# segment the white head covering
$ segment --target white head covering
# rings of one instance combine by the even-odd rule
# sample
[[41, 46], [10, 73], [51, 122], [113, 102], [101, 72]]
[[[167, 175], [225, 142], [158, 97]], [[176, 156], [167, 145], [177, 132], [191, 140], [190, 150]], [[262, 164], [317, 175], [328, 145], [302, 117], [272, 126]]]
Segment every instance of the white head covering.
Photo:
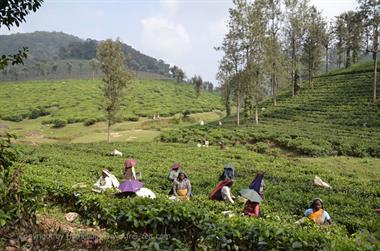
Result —
[[116, 177], [112, 174], [111, 174], [109, 170], [105, 169], [103, 169], [103, 173], [104, 173], [111, 179], [112, 183], [112, 185], [116, 188], [118, 188], [120, 184], [119, 183], [119, 182]]

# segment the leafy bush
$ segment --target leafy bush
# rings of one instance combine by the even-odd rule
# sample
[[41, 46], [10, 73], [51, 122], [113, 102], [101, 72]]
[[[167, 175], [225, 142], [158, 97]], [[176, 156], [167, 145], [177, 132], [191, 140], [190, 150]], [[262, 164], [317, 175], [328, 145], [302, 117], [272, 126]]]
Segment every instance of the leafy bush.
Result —
[[267, 152], [269, 148], [268, 144], [260, 142], [256, 144], [255, 147], [255, 151], [259, 153], [263, 153]]
[[30, 119], [35, 119], [39, 117], [48, 115], [50, 114], [48, 110], [45, 108], [41, 107], [37, 107], [37, 108], [31, 110], [31, 111], [28, 117]]
[[126, 121], [130, 121], [137, 122], [139, 119], [139, 117], [135, 116], [129, 116], [131, 117], [126, 117], [125, 119]]
[[97, 122], [96, 119], [87, 119], [84, 123], [85, 126], [89, 126], [95, 124]]
[[51, 127], [56, 128], [61, 128], [66, 126], [67, 122], [66, 120], [60, 119], [56, 119], [52, 121], [53, 126]]
[[2, 118], [5, 120], [16, 122], [19, 122], [23, 120], [24, 119], [22, 115], [10, 115], [8, 116], [3, 116]]

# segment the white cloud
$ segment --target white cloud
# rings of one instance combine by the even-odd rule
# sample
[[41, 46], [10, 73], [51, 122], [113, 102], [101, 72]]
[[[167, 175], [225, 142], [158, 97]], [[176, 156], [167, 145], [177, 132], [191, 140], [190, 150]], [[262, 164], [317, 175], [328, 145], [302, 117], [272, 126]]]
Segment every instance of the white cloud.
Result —
[[191, 46], [190, 39], [189, 35], [185, 28], [180, 24], [176, 24], [172, 23], [166, 18], [151, 17], [142, 20], [143, 30], [142, 34], [144, 51], [153, 56], [173, 60], [182, 56], [189, 51]]

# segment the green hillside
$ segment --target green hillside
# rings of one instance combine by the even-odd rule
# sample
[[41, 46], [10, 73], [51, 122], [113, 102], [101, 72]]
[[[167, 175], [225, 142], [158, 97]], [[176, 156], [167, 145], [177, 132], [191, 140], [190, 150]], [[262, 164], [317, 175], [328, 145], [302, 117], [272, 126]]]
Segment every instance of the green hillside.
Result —
[[[104, 114], [99, 108], [100, 92], [99, 90], [100, 80], [63, 80], [59, 81], [35, 81], [15, 83], [10, 82], [0, 84], [0, 116], [2, 120], [20, 121], [24, 119], [34, 119], [45, 115], [43, 123], [48, 123], [54, 120], [59, 119], [64, 120], [68, 123], [82, 122], [91, 119], [98, 121], [104, 120]], [[192, 113], [222, 109], [220, 102], [220, 97], [208, 92], [203, 92], [198, 99], [192, 85], [174, 83], [173, 81], [145, 80], [133, 80], [132, 84], [126, 90], [120, 114], [120, 121], [131, 120], [135, 121], [140, 117], [151, 117], [158, 112], [162, 117], [180, 113], [187, 110]]]
[[[39, 31], [30, 33], [21, 33], [6, 35], [0, 35], [0, 55], [4, 55], [13, 54], [24, 47], [28, 47], [29, 51], [27, 60], [25, 60], [24, 65], [11, 66], [1, 71], [0, 81], [4, 81], [42, 79], [54, 79], [88, 77], [92, 76], [94, 70], [89, 66], [89, 60], [96, 57], [96, 48], [99, 41], [89, 38], [85, 40], [72, 35], [61, 32], [50, 32]], [[144, 54], [127, 44], [123, 44], [123, 50], [127, 58], [126, 64], [130, 70], [154, 73], [168, 76], [170, 65], [165, 63], [163, 60], [154, 58]]]
[[[260, 125], [255, 125], [252, 119], [245, 119], [242, 126], [238, 128], [235, 125], [235, 116], [226, 118], [223, 126], [219, 127], [215, 124], [210, 124], [203, 128], [197, 127], [186, 128], [165, 134], [161, 137], [161, 141], [182, 142], [194, 141], [206, 137], [214, 143], [222, 139], [228, 142], [253, 143], [262, 142], [295, 150], [301, 153], [315, 156], [322, 155], [380, 156], [380, 103], [373, 105], [372, 100], [372, 83], [373, 79], [370, 64], [352, 66], [350, 69], [340, 70], [318, 77], [314, 79], [315, 89], [303, 87], [300, 94], [292, 98], [290, 91], [285, 91], [278, 96], [278, 106], [273, 106], [270, 100], [261, 104], [262, 108], [260, 112]], [[260, 144], [259, 148], [267, 148], [267, 146]]]

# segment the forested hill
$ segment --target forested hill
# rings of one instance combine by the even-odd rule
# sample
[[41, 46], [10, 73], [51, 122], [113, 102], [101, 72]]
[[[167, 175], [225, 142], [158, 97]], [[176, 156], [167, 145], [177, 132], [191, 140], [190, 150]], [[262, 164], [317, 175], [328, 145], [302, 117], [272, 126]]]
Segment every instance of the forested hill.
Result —
[[[20, 33], [8, 35], [0, 35], [0, 55], [9, 54], [13, 54], [23, 47], [29, 47], [29, 54], [24, 66], [10, 67], [2, 74], [1, 79], [6, 80], [14, 80], [42, 77], [51, 74], [55, 74], [59, 68], [69, 75], [76, 72], [80, 75], [90, 75], [91, 71], [90, 66], [86, 67], [91, 59], [95, 58], [96, 54], [96, 47], [99, 41], [91, 39], [84, 40], [75, 36], [60, 32], [49, 32], [39, 31], [31, 33]], [[163, 61], [146, 55], [131, 47], [130, 45], [124, 44], [124, 49], [127, 59], [127, 65], [131, 70], [155, 73], [163, 75], [168, 75], [170, 66]], [[55, 64], [58, 67], [52, 68]]]
[[207, 135], [210, 142], [215, 143], [223, 139], [228, 143], [238, 141], [242, 143], [254, 143], [253, 149], [260, 151], [266, 151], [274, 145], [294, 150], [299, 153], [314, 156], [328, 155], [373, 156], [380, 157], [380, 102], [374, 104], [372, 100], [373, 82], [372, 62], [364, 64], [358, 64], [346, 69], [339, 70], [314, 78], [314, 89], [304, 83], [299, 94], [293, 97], [291, 91], [284, 91], [278, 95], [276, 107], [270, 99], [260, 104], [259, 121], [258, 126], [253, 119], [254, 115], [244, 109], [241, 115], [242, 119], [240, 128], [236, 126], [236, 115], [232, 115], [223, 121], [224, 126], [220, 127], [215, 123], [201, 129], [197, 127], [183, 129], [179, 132], [171, 132], [162, 136], [162, 141], [181, 142], [195, 141]]

